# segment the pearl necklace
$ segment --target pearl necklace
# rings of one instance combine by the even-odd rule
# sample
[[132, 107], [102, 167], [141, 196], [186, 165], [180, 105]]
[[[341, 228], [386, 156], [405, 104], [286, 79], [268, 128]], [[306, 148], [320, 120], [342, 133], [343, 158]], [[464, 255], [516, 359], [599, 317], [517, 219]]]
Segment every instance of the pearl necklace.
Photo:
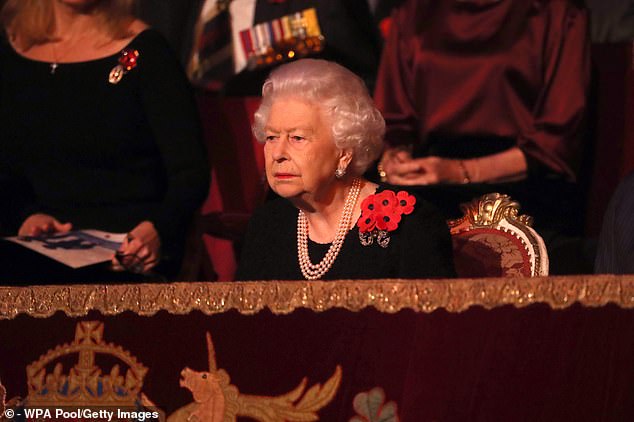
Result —
[[317, 264], [312, 264], [309, 256], [308, 247], [308, 222], [305, 213], [299, 209], [297, 225], [297, 244], [299, 265], [303, 275], [308, 280], [315, 280], [320, 278], [330, 269], [338, 255], [351, 224], [355, 206], [361, 190], [361, 179], [355, 178], [349, 191], [346, 199], [336, 235], [324, 258]]

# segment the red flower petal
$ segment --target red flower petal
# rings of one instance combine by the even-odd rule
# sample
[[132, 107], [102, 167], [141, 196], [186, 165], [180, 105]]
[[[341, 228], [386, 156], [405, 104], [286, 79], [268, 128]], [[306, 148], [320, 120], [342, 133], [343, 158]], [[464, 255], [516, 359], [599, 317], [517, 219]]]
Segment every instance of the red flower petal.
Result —
[[358, 226], [360, 231], [363, 232], [368, 232], [373, 231], [376, 225], [376, 221], [373, 215], [363, 212], [361, 216], [357, 222], [357, 226]]
[[361, 205], [362, 213], [359, 219], [357, 224], [361, 232], [369, 232], [375, 229], [376, 221], [376, 212], [375, 195], [370, 195], [363, 201]]
[[376, 195], [370, 195], [362, 202], [361, 207], [362, 213], [371, 213], [375, 210], [374, 197]]
[[400, 213], [408, 215], [412, 213], [414, 209], [414, 206], [416, 202], [416, 198], [412, 195], [405, 191], [401, 191], [396, 195], [397, 207]]
[[401, 215], [397, 213], [389, 212], [388, 213], [382, 212], [378, 212], [376, 216], [376, 228], [379, 230], [393, 231], [398, 228], [398, 224], [401, 220]]
[[403, 190], [397, 194], [389, 189], [376, 194], [368, 196], [361, 204], [362, 214], [357, 223], [360, 232], [367, 233], [376, 230], [393, 231], [397, 229], [400, 222], [402, 214], [409, 214], [413, 211], [416, 198]]
[[394, 192], [390, 190], [387, 190], [375, 195], [375, 202], [378, 208], [385, 212], [386, 211], [391, 212], [396, 207], [397, 203], [396, 196]]

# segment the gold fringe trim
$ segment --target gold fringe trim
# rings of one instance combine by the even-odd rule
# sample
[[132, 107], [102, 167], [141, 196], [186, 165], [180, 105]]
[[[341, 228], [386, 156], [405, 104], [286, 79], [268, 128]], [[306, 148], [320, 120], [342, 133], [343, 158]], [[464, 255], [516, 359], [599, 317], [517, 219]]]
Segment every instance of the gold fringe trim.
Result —
[[235, 310], [246, 315], [254, 314], [266, 308], [275, 314], [288, 314], [299, 308], [306, 308], [319, 312], [335, 308], [357, 311], [371, 306], [384, 313], [393, 313], [407, 309], [426, 313], [441, 309], [451, 312], [462, 312], [473, 306], [481, 306], [488, 309], [506, 305], [522, 307], [537, 303], [545, 303], [556, 309], [566, 308], [577, 302], [585, 306], [596, 307], [612, 303], [625, 308], [634, 308], [634, 276], [598, 275], [530, 278], [494, 278], [438, 280], [354, 280], [328, 281], [204, 282], [158, 284], [96, 285], [65, 285], [21, 287], [0, 287], [0, 319], [11, 319], [21, 314], [44, 318], [60, 311], [71, 317], [83, 316], [93, 309], [105, 315], [115, 315], [128, 311], [144, 316], [150, 316], [160, 311], [176, 314], [185, 314], [197, 310], [209, 315]]

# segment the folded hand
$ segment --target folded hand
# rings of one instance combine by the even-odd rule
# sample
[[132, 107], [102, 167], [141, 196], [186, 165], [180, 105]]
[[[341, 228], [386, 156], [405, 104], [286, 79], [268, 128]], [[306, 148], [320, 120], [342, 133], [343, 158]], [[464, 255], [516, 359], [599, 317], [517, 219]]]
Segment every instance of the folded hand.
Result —
[[143, 221], [128, 233], [123, 243], [112, 260], [112, 266], [113, 270], [118, 271], [126, 270], [135, 273], [139, 273], [143, 274], [147, 273], [158, 264], [160, 257], [161, 241], [158, 233], [152, 223], [148, 221]]
[[408, 152], [395, 150], [387, 150], [383, 156], [382, 162], [382, 166], [386, 174], [387, 180], [390, 184], [401, 185], [424, 185], [446, 183], [462, 183], [463, 179], [462, 172], [457, 160], [447, 159], [434, 156], [419, 158], [412, 158]]

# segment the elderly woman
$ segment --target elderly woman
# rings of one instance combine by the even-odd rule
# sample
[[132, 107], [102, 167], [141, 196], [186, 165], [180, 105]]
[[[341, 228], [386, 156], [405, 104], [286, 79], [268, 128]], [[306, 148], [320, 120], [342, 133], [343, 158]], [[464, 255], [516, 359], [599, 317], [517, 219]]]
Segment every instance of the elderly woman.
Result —
[[267, 180], [270, 186], [281, 198], [269, 201], [253, 215], [246, 238], [237, 278], [243, 280], [288, 279], [345, 279], [449, 277], [454, 275], [450, 234], [442, 217], [430, 204], [404, 191], [394, 191], [367, 181], [361, 175], [380, 153], [385, 124], [360, 78], [338, 64], [321, 60], [305, 59], [279, 67], [264, 84], [262, 104], [255, 115], [254, 134], [264, 145]]
[[[0, 244], [0, 278], [11, 281], [34, 279], [39, 282], [108, 281], [118, 276], [111, 269], [146, 274], [154, 271], [171, 278], [178, 271], [186, 229], [193, 212], [206, 196], [209, 175], [196, 106], [187, 80], [177, 60], [160, 34], [132, 16], [133, 0], [7, 0], [2, 7], [2, 17], [6, 38], [0, 45], [0, 181], [23, 187], [10, 189], [20, 193], [20, 201], [12, 197], [11, 221], [0, 222], [6, 234], [33, 236], [65, 232], [71, 229], [98, 229], [129, 234], [109, 267], [72, 271], [7, 244]], [[128, 273], [118, 277], [127, 280], [134, 278]]]

